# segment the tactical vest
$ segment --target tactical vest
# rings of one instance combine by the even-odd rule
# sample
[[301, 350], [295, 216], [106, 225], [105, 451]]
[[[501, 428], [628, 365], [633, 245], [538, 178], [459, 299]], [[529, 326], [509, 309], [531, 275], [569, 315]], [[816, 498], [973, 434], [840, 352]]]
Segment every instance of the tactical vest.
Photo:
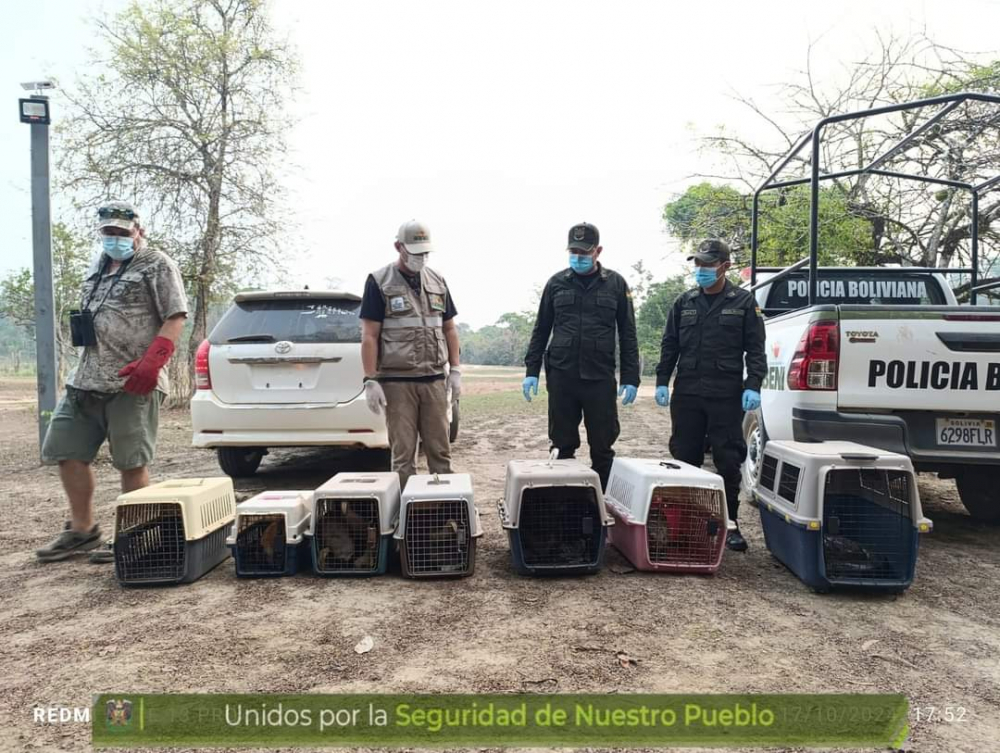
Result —
[[385, 304], [385, 315], [381, 329], [377, 377], [416, 377], [443, 374], [448, 358], [448, 350], [443, 328], [448, 286], [439, 274], [424, 266], [420, 273], [420, 291], [415, 291], [402, 275], [394, 262], [376, 272], [373, 276], [381, 291]]

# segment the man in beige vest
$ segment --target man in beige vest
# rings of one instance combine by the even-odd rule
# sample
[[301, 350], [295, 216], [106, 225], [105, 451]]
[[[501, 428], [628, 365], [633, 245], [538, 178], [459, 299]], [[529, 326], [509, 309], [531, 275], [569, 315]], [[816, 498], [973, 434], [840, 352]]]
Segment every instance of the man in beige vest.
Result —
[[415, 457], [418, 438], [422, 442], [430, 473], [451, 473], [448, 413], [448, 392], [456, 400], [461, 392], [458, 331], [454, 319], [457, 313], [444, 278], [425, 264], [433, 248], [428, 227], [414, 219], [400, 226], [395, 245], [399, 259], [368, 276], [361, 305], [362, 333], [362, 358], [368, 407], [375, 413], [385, 412], [392, 457], [392, 470], [399, 473], [402, 488], [415, 472]]

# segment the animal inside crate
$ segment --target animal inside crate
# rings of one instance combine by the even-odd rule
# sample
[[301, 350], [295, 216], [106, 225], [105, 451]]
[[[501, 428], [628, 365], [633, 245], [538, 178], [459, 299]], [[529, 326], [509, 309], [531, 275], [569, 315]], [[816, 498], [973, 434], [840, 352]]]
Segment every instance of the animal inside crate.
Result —
[[319, 487], [313, 494], [313, 509], [311, 529], [313, 567], [316, 573], [323, 575], [369, 575], [384, 574], [388, 566], [391, 539], [399, 516], [400, 497], [399, 478], [395, 472], [374, 473], [340, 473]]
[[467, 474], [442, 474], [438, 475], [418, 475], [410, 478], [402, 495], [399, 524], [394, 537], [399, 540], [402, 571], [405, 576], [412, 578], [473, 575], [475, 566], [476, 541], [482, 534], [479, 514], [474, 503], [474, 494], [471, 476]]
[[497, 503], [502, 527], [507, 531], [513, 568], [521, 574], [581, 574], [595, 572], [601, 567], [606, 543], [606, 528], [613, 522], [606, 509], [598, 474], [577, 460], [513, 460], [508, 463], [504, 499]]
[[229, 477], [165, 481], [119, 496], [116, 503], [114, 549], [116, 579], [124, 586], [185, 583], [198, 579], [229, 556], [226, 537], [235, 515], [236, 504], [232, 481]]
[[268, 491], [238, 504], [236, 508], [236, 520], [227, 543], [233, 553], [237, 577], [260, 577], [292, 575], [308, 563], [303, 560], [309, 555], [306, 535], [309, 526], [312, 492], [300, 491]]
[[803, 443], [771, 440], [764, 448], [760, 475], [755, 491], [767, 548], [805, 583], [820, 592], [841, 586], [902, 591], [910, 585], [914, 575], [920, 533], [932, 530], [932, 522], [922, 515], [915, 474], [909, 457], [850, 442]]
[[703, 573], [714, 573], [721, 563], [729, 524], [723, 480], [718, 475], [676, 460], [615, 458], [609, 478], [607, 501], [617, 523], [611, 531], [611, 542], [639, 570]]

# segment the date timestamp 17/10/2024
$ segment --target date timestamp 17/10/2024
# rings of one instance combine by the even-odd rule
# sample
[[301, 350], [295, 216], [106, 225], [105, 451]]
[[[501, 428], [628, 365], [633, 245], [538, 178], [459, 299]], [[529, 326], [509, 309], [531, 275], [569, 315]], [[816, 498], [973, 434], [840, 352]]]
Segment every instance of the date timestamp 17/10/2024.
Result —
[[943, 722], [951, 723], [955, 722], [958, 723], [968, 721], [968, 712], [964, 707], [958, 706], [915, 706], [912, 708], [915, 723]]

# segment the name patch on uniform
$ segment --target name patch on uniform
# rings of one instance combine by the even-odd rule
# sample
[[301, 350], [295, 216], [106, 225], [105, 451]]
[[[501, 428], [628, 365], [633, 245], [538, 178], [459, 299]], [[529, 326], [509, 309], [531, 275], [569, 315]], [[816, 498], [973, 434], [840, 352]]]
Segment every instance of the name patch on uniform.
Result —
[[428, 297], [432, 309], [438, 311], [445, 311], [445, 301], [443, 295], [430, 293]]
[[742, 315], [744, 310], [742, 309], [723, 309], [721, 313], [724, 315]]
[[406, 297], [401, 296], [390, 298], [390, 308], [392, 312], [397, 312], [407, 310], [409, 307]]
[[682, 309], [681, 314], [683, 316], [697, 316], [697, 310], [693, 309]]

